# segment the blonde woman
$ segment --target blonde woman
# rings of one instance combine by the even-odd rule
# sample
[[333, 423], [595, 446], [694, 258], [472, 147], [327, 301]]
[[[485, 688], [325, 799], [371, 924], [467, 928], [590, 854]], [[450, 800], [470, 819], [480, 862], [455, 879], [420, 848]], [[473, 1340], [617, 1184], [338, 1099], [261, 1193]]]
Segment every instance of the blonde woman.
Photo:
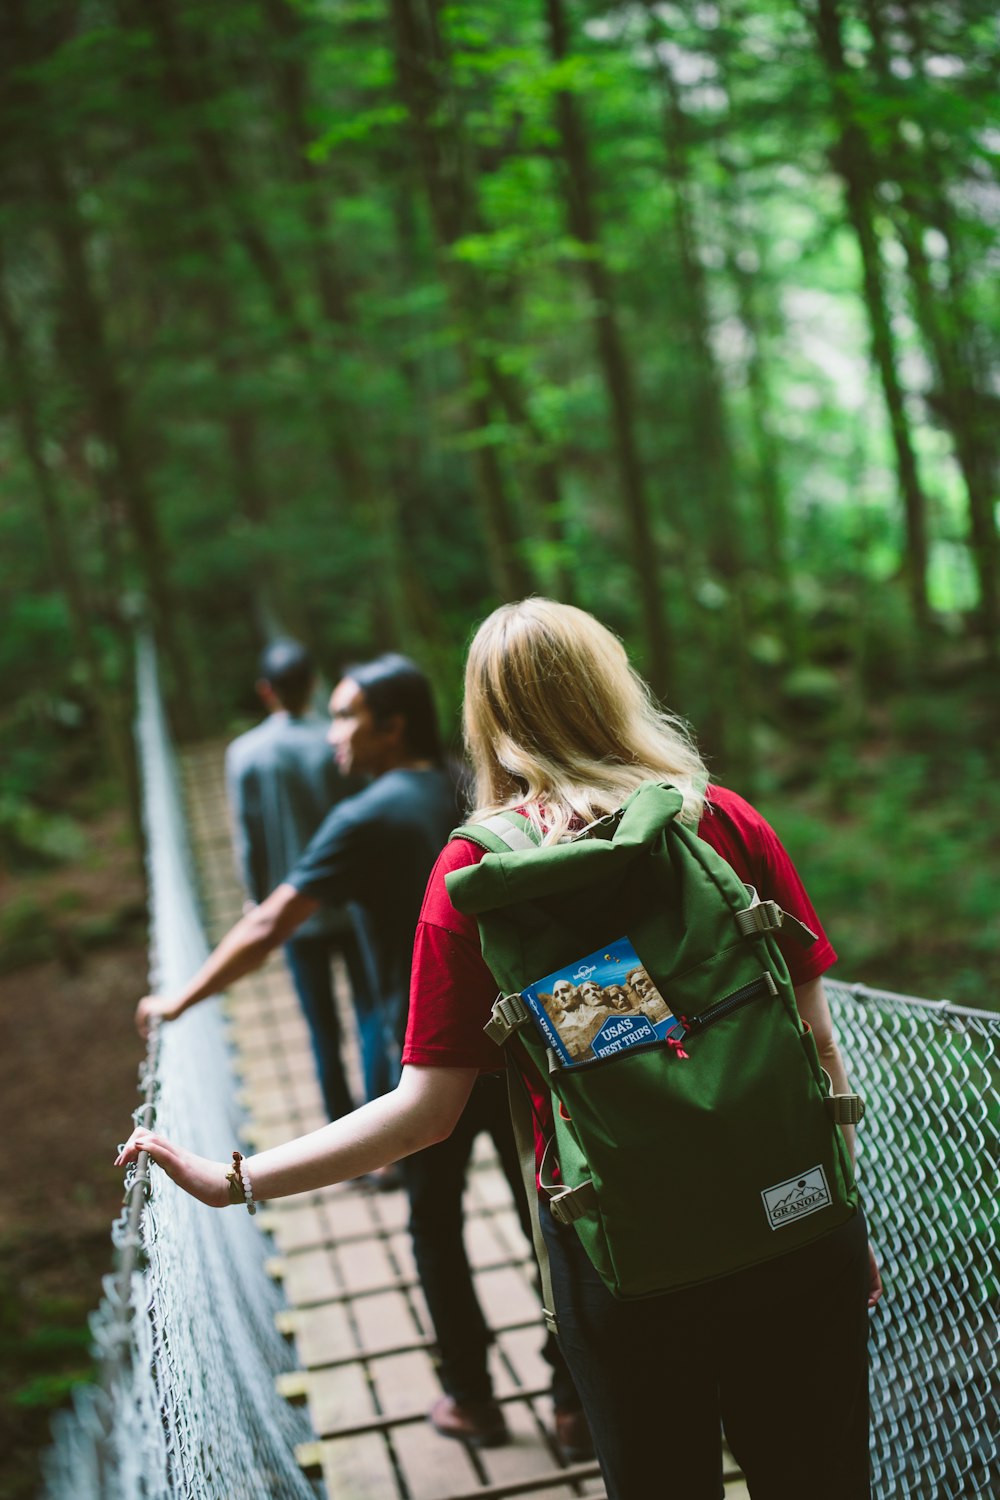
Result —
[[[611, 1500], [718, 1500], [722, 1493], [720, 1420], [756, 1500], [865, 1500], [868, 1489], [866, 1315], [882, 1291], [861, 1215], [824, 1239], [766, 1264], [705, 1285], [632, 1303], [616, 1302], [593, 1270], [573, 1230], [558, 1229], [543, 1208], [563, 1348], [584, 1403]], [[683, 817], [741, 876], [821, 935], [809, 950], [785, 949], [802, 1018], [809, 1023], [837, 1092], [848, 1088], [820, 978], [836, 958], [787, 854], [765, 819], [734, 793], [713, 785], [703, 796], [703, 763], [680, 722], [657, 707], [616, 637], [586, 612], [543, 599], [530, 599], [495, 610], [470, 645], [465, 682], [464, 730], [476, 777], [475, 821], [507, 808], [527, 812], [550, 842], [612, 811], [644, 781], [669, 779], [684, 791]], [[500, 1067], [498, 1051], [483, 1034], [497, 987], [482, 959], [475, 922], [454, 910], [444, 877], [482, 858], [478, 845], [456, 838], [441, 853], [428, 884], [416, 935], [403, 1074], [397, 1090], [320, 1130], [247, 1159], [243, 1169], [256, 1198], [280, 1196], [355, 1177], [448, 1136], [478, 1075]], [[144, 1149], [184, 1188], [213, 1207], [237, 1200], [223, 1163], [207, 1162], [142, 1129], [134, 1132], [118, 1160], [129, 1161]], [[537, 1098], [539, 1149], [552, 1111], [547, 1093]]]

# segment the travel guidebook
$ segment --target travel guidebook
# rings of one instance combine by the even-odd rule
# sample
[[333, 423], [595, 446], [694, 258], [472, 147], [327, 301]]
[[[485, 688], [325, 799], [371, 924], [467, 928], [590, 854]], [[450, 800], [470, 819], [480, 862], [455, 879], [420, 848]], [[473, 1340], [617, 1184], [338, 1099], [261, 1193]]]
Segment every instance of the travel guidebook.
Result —
[[629, 939], [623, 938], [526, 987], [521, 993], [546, 1044], [552, 1048], [565, 1066], [571, 1067], [620, 1054], [630, 1048], [683, 1035], [683, 1028], [650, 978]]

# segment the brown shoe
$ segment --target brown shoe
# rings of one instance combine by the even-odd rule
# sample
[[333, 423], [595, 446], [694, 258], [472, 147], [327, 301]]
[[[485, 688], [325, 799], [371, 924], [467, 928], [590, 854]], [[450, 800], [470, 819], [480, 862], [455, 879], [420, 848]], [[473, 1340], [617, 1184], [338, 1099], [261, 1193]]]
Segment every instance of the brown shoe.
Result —
[[448, 1395], [442, 1395], [434, 1403], [429, 1413], [429, 1421], [436, 1431], [443, 1436], [460, 1440], [475, 1448], [496, 1447], [506, 1444], [511, 1438], [500, 1406], [493, 1400], [460, 1403]]
[[557, 1446], [565, 1462], [570, 1464], [583, 1462], [595, 1456], [592, 1438], [584, 1412], [580, 1410], [556, 1410], [554, 1414], [555, 1435]]

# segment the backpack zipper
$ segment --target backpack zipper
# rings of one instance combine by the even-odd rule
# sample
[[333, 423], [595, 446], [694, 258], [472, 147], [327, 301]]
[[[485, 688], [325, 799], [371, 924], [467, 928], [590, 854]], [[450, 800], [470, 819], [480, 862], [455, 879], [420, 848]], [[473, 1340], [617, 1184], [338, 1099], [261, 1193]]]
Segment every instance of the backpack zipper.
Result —
[[766, 995], [776, 996], [778, 992], [777, 987], [770, 973], [766, 972], [760, 976], [709, 1007], [697, 1016], [679, 1016], [685, 1035], [697, 1034], [741, 1008]]

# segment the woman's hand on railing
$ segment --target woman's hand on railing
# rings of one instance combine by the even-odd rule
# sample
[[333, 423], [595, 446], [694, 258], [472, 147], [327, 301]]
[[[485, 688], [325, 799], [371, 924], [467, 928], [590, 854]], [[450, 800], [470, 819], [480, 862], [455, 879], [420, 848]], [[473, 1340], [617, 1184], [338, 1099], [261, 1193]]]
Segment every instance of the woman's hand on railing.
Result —
[[116, 1158], [115, 1165], [120, 1166], [137, 1161], [140, 1153], [145, 1152], [183, 1189], [201, 1202], [214, 1207], [226, 1207], [232, 1201], [227, 1177], [228, 1165], [197, 1156], [174, 1145], [164, 1137], [156, 1135], [142, 1127], [136, 1127]]

